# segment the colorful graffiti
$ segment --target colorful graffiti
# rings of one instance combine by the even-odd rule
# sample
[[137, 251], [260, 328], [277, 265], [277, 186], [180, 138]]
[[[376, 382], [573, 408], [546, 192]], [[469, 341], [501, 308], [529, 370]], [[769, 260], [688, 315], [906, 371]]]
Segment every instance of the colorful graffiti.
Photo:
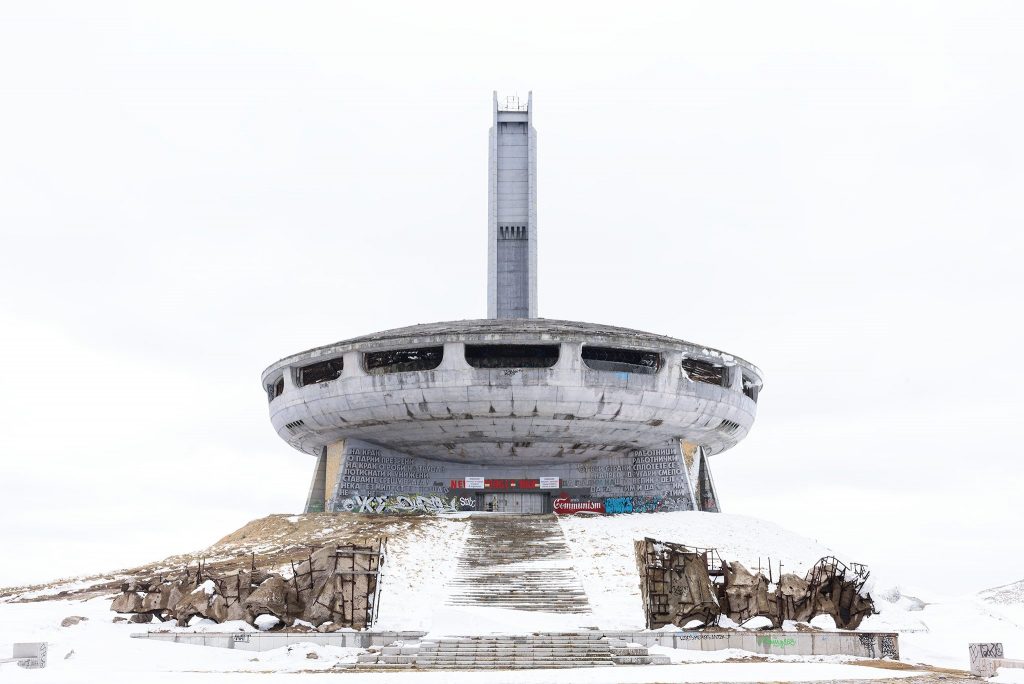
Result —
[[601, 513], [605, 513], [605, 506], [603, 501], [589, 501], [572, 499], [567, 496], [562, 496], [552, 502], [553, 511], [557, 514], [562, 515], [584, 512]]
[[[405, 513], [451, 513], [477, 510], [477, 499], [473, 496], [458, 496], [407, 494], [376, 496], [354, 494], [330, 500], [326, 508], [331, 511], [382, 514]], [[690, 510], [690, 500], [672, 497], [652, 496], [628, 496], [597, 499], [576, 498], [563, 494], [552, 502], [552, 511], [559, 515], [569, 515], [579, 513], [610, 514], [649, 513], [659, 511]]]
[[472, 497], [455, 497], [427, 496], [411, 494], [407, 495], [371, 496], [354, 495], [331, 504], [332, 510], [337, 511], [380, 514], [389, 513], [451, 513], [476, 509], [476, 500]]
[[757, 636], [756, 641], [757, 645], [762, 646], [784, 648], [796, 645], [796, 640], [793, 638], [781, 638], [769, 636]]
[[654, 512], [660, 508], [663, 502], [663, 498], [659, 496], [652, 497], [640, 496], [634, 496], [630, 497], [617, 497], [605, 499], [604, 503], [605, 513], [610, 514]]
[[564, 495], [552, 502], [553, 511], [557, 514], [570, 514], [583, 512], [611, 514], [640, 513], [648, 513], [663, 510], [689, 510], [688, 501], [681, 501], [674, 498], [667, 498], [659, 496], [632, 496], [607, 498], [600, 500], [577, 499]]
[[585, 512], [590, 513], [618, 514], [633, 513], [648, 513], [663, 510], [690, 510], [689, 501], [672, 497], [650, 496], [631, 496], [606, 498], [601, 500], [577, 499], [564, 495], [552, 502], [552, 507], [554, 512], [561, 515]]

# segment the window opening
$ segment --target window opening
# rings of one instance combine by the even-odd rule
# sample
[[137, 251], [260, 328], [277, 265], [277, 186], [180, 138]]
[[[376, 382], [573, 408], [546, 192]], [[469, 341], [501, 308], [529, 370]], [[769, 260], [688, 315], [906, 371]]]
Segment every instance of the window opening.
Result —
[[697, 359], [685, 358], [682, 361], [682, 367], [689, 379], [693, 381], [720, 386], [725, 386], [726, 382], [726, 377], [725, 368], [706, 361], [702, 361]]
[[335, 380], [341, 376], [343, 369], [343, 358], [337, 358], [312, 364], [299, 368], [298, 373], [298, 382], [299, 386], [304, 386]]
[[626, 372], [640, 374], [655, 374], [661, 366], [661, 355], [657, 352], [585, 345], [582, 350], [582, 358], [586, 366], [595, 370]]
[[483, 345], [465, 344], [465, 359], [472, 367], [481, 369], [504, 368], [548, 368], [553, 366], [557, 363], [559, 356], [559, 345]]
[[269, 400], [271, 401], [282, 394], [284, 390], [284, 380], [283, 376], [275, 382], [266, 386]]
[[443, 358], [443, 346], [437, 346], [363, 353], [365, 370], [371, 374], [383, 374], [432, 370], [439, 366]]

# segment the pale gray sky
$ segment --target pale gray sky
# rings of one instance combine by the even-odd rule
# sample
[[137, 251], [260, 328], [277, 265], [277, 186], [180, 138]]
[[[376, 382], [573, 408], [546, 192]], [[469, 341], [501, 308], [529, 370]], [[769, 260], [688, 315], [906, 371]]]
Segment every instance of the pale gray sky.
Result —
[[976, 589], [1024, 578], [1024, 550], [1017, 542], [1021, 520], [1022, 329], [1020, 316], [1024, 170], [1024, 4], [979, 2], [429, 3], [247, 2], [0, 3], [0, 349], [6, 362], [0, 401], [1, 584], [118, 567], [204, 546], [254, 517], [301, 509], [314, 460], [282, 444], [269, 425], [259, 372], [286, 353], [406, 323], [485, 316], [486, 162], [491, 91], [534, 95], [539, 144], [540, 315], [636, 327], [725, 349], [759, 364], [767, 376], [756, 425], [745, 443], [711, 461], [726, 511], [771, 519], [855, 555], [892, 581], [939, 586], [943, 579], [916, 574], [924, 565], [944, 564], [957, 587]]

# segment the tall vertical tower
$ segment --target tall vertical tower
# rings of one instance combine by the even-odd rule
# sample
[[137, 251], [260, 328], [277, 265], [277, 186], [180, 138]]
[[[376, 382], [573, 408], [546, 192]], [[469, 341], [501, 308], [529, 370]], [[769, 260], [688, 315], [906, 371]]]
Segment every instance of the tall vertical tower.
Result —
[[537, 316], [537, 221], [536, 132], [532, 123], [532, 91], [523, 106], [517, 97], [510, 97], [500, 106], [496, 90], [493, 95], [493, 124], [490, 130], [488, 205], [489, 216], [488, 269], [488, 318], [533, 318]]

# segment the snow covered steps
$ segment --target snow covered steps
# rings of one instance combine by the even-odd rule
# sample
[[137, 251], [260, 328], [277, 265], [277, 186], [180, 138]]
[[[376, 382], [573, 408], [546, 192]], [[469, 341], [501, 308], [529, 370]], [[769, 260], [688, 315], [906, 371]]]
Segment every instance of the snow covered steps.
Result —
[[554, 516], [525, 516], [480, 515], [472, 517], [464, 546], [457, 560], [457, 574], [449, 583], [448, 605], [490, 607], [527, 611], [566, 613], [590, 613], [589, 603], [572, 566], [571, 556], [560, 526]]
[[623, 665], [668, 664], [668, 657], [650, 655], [646, 647], [592, 634], [563, 634], [559, 633], [516, 636], [447, 637], [413, 642], [396, 642], [376, 652], [358, 656], [358, 667], [372, 670], [383, 669], [434, 669], [457, 670], [492, 669], [499, 670], [597, 667]]

